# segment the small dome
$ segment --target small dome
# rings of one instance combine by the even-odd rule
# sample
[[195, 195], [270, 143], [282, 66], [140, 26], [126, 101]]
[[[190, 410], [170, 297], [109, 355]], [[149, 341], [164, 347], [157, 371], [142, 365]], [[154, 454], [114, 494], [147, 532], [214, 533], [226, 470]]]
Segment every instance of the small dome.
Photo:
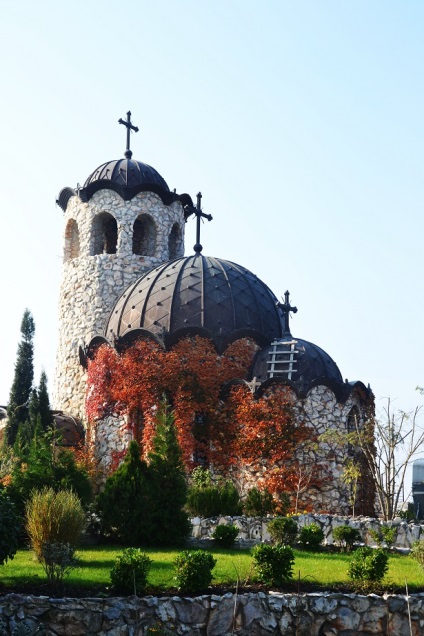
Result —
[[338, 367], [331, 357], [318, 346], [305, 340], [292, 337], [291, 334], [286, 334], [283, 338], [276, 340], [270, 345], [261, 350], [256, 359], [252, 375], [262, 382], [274, 377], [292, 381], [302, 390], [307, 390], [312, 383], [319, 379], [323, 379], [343, 385], [343, 379]]
[[61, 190], [56, 202], [66, 212], [68, 203], [72, 196], [78, 195], [82, 202], [88, 202], [95, 193], [102, 189], [111, 189], [121, 196], [125, 200], [131, 200], [141, 192], [152, 192], [158, 195], [165, 205], [169, 205], [175, 201], [179, 201], [183, 205], [185, 220], [193, 211], [193, 203], [191, 197], [187, 194], [178, 195], [175, 191], [171, 192], [165, 180], [154, 168], [147, 164], [128, 158], [124, 158], [104, 163], [94, 170], [86, 180], [83, 187], [76, 190], [66, 187]]
[[169, 193], [169, 188], [167, 184], [160, 174], [152, 167], [147, 164], [132, 159], [122, 158], [123, 159], [109, 161], [99, 166], [87, 179], [83, 187], [84, 190], [96, 182], [105, 181], [112, 183], [119, 186], [130, 187], [128, 188], [143, 186], [157, 186]]
[[167, 346], [184, 334], [199, 334], [211, 338], [219, 350], [223, 350], [229, 342], [248, 335], [261, 344], [265, 345], [282, 336], [281, 314], [277, 306], [278, 301], [269, 288], [251, 272], [240, 265], [224, 260], [198, 254], [168, 262], [148, 272], [124, 292], [112, 311], [104, 333], [107, 339], [128, 339], [146, 331]]

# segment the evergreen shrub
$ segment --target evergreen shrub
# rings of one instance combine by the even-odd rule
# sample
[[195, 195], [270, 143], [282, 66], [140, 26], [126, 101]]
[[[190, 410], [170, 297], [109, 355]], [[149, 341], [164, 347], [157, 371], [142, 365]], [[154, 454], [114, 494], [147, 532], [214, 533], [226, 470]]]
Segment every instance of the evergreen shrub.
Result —
[[186, 507], [191, 515], [205, 517], [215, 517], [220, 515], [227, 516], [236, 516], [240, 515], [242, 511], [242, 507], [239, 494], [236, 488], [231, 482], [228, 481], [223, 484], [200, 486], [194, 485], [189, 488]]
[[233, 546], [239, 532], [239, 529], [234, 525], [225, 525], [221, 524], [216, 527], [212, 535], [212, 537], [218, 546], [225, 548], [230, 548]]
[[298, 531], [298, 525], [296, 521], [289, 517], [277, 517], [268, 522], [267, 529], [273, 543], [277, 545], [292, 545], [295, 541]]
[[153, 447], [149, 457], [149, 471], [151, 479], [151, 488], [150, 511], [153, 534], [152, 539], [152, 544], [157, 545], [176, 546], [182, 544], [191, 531], [191, 524], [184, 509], [187, 499], [187, 487], [185, 469], [182, 458], [182, 453], [177, 437], [174, 422], [174, 415], [169, 409], [166, 400], [162, 400], [157, 413], [156, 422], [156, 430], [153, 442]]
[[259, 489], [253, 486], [248, 492], [244, 501], [244, 511], [247, 516], [258, 517], [264, 517], [273, 514], [276, 509], [276, 503], [271, 492], [267, 488]]
[[116, 560], [110, 574], [112, 585], [121, 592], [136, 595], [145, 591], [147, 583], [147, 577], [153, 561], [144, 553], [140, 549], [134, 548], [126, 548], [123, 552]]
[[343, 551], [350, 552], [353, 548], [355, 542], [361, 542], [361, 536], [358, 530], [347, 525], [342, 525], [337, 527], [333, 531], [333, 538]]
[[39, 428], [35, 433], [28, 447], [19, 449], [19, 459], [15, 464], [12, 471], [10, 483], [7, 487], [7, 493], [16, 505], [18, 513], [24, 516], [26, 504], [35, 490], [39, 491], [45, 488], [50, 488], [56, 491], [65, 490], [71, 490], [77, 494], [83, 504], [87, 505], [91, 499], [92, 493], [91, 481], [86, 470], [77, 465], [73, 452], [60, 447], [60, 441], [55, 431], [49, 431], [45, 433]]
[[306, 550], [317, 551], [320, 547], [324, 539], [324, 534], [320, 526], [315, 523], [311, 523], [302, 527], [299, 533], [298, 540], [302, 547]]
[[97, 497], [95, 510], [100, 519], [101, 533], [123, 543], [139, 546], [146, 545], [180, 545], [191, 531], [191, 525], [187, 515], [183, 508], [186, 502], [187, 489], [181, 452], [176, 435], [173, 416], [168, 410], [165, 402], [162, 402], [158, 410], [155, 433], [152, 451], [149, 455], [149, 464], [141, 459], [139, 446], [135, 440], [131, 442], [123, 463], [106, 481], [104, 489]]
[[211, 553], [201, 550], [194, 551], [184, 551], [179, 554], [174, 561], [174, 565], [176, 573], [175, 578], [178, 588], [184, 592], [200, 592], [205, 591], [212, 581], [212, 571], [216, 564], [216, 560]]
[[384, 577], [388, 569], [388, 555], [386, 551], [380, 548], [374, 549], [367, 547], [361, 547], [353, 553], [349, 564], [348, 573], [349, 578], [360, 588], [368, 588], [374, 584], [380, 583]]
[[5, 564], [9, 559], [13, 559], [18, 548], [20, 531], [21, 531], [21, 524], [17, 515], [14, 504], [12, 503], [4, 490], [0, 490], [0, 565]]
[[137, 441], [132, 441], [123, 462], [119, 467], [106, 481], [104, 489], [99, 494], [96, 500], [96, 511], [100, 519], [101, 532], [106, 536], [123, 543], [139, 546], [145, 544], [150, 544], [153, 539], [153, 528], [150, 501], [151, 503], [153, 486], [151, 474], [145, 461], [141, 460], [139, 447]]
[[254, 566], [258, 574], [260, 580], [267, 585], [281, 586], [284, 582], [289, 581], [292, 577], [292, 569], [294, 562], [294, 553], [291, 547], [286, 545], [278, 545], [274, 546], [261, 544], [254, 547], [252, 551]]

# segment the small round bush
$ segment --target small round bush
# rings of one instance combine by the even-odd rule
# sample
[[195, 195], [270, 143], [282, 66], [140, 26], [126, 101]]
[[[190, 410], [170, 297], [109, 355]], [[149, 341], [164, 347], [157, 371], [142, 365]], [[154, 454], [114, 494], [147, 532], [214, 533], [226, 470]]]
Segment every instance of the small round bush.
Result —
[[277, 517], [268, 523], [267, 529], [270, 535], [272, 542], [277, 545], [292, 545], [296, 538], [298, 531], [298, 525], [296, 521], [289, 517]]
[[324, 534], [322, 530], [319, 525], [315, 523], [311, 523], [301, 528], [299, 535], [299, 542], [304, 549], [308, 550], [315, 551], [319, 550], [320, 546], [324, 539]]
[[410, 555], [413, 558], [417, 561], [422, 568], [424, 568], [424, 539], [420, 539], [422, 540], [416, 541], [413, 543]]
[[215, 541], [218, 546], [225, 548], [231, 548], [234, 544], [236, 538], [240, 530], [234, 525], [218, 525], [213, 532], [212, 537]]
[[370, 530], [369, 533], [372, 539], [377, 543], [378, 547], [382, 547], [384, 542], [386, 544], [386, 548], [389, 549], [395, 543], [397, 536], [397, 528], [383, 525], [376, 530]]
[[266, 489], [261, 490], [253, 486], [247, 493], [244, 503], [244, 511], [247, 516], [258, 517], [264, 517], [269, 514], [273, 514], [275, 511], [276, 504], [270, 491]]
[[174, 564], [176, 573], [175, 578], [178, 588], [184, 592], [200, 592], [206, 590], [212, 580], [212, 571], [215, 566], [217, 561], [210, 553], [203, 550], [198, 550], [194, 551], [184, 551], [177, 555]]
[[111, 581], [113, 586], [122, 592], [135, 595], [144, 592], [146, 587], [148, 573], [151, 567], [152, 561], [147, 555], [137, 548], [126, 548], [123, 552], [116, 560], [110, 574]]
[[380, 548], [374, 549], [367, 547], [362, 547], [355, 551], [352, 556], [349, 564], [348, 573], [349, 578], [360, 587], [369, 587], [373, 584], [379, 583], [384, 577], [388, 569], [388, 555], [386, 551]]
[[346, 552], [351, 551], [355, 542], [361, 541], [361, 536], [358, 530], [347, 525], [342, 525], [334, 528], [333, 533], [333, 538], [342, 549]]
[[286, 581], [290, 580], [292, 576], [292, 569], [294, 562], [294, 554], [291, 546], [283, 545], [272, 546], [270, 545], [262, 544], [254, 547], [252, 551], [254, 566], [261, 581], [268, 585], [280, 586]]

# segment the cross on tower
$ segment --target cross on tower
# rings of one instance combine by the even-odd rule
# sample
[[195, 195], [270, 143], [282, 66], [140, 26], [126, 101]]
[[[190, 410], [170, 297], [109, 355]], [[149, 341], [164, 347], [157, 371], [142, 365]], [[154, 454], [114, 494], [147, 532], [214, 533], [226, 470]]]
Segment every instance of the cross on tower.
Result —
[[196, 243], [193, 248], [195, 252], [199, 254], [203, 248], [200, 242], [200, 224], [201, 218], [205, 218], [209, 221], [211, 221], [213, 217], [210, 215], [203, 213], [201, 209], [201, 203], [202, 195], [200, 191], [197, 195], [197, 205], [194, 209], [194, 213], [197, 217], [196, 238]]
[[284, 295], [285, 302], [283, 303], [277, 302], [277, 307], [280, 308], [283, 314], [283, 334], [290, 334], [289, 321], [289, 316], [290, 312], [297, 313], [297, 307], [290, 306], [289, 295], [289, 291], [287, 290]]
[[127, 133], [126, 150], [124, 155], [127, 159], [131, 159], [132, 155], [132, 151], [130, 149], [130, 136], [131, 130], [138, 133], [139, 128], [135, 126], [131, 123], [131, 113], [129, 110], [127, 113], [127, 119], [126, 121], [121, 118], [118, 121], [118, 123], [123, 124], [127, 129]]

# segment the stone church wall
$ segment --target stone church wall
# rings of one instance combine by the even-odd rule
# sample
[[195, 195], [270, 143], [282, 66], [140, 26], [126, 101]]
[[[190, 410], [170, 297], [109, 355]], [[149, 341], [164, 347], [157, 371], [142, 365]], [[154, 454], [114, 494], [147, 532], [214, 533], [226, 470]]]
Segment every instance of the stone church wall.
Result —
[[[305, 460], [305, 467], [315, 469], [321, 465], [325, 476], [319, 489], [309, 487], [300, 496], [299, 508], [302, 512], [306, 508], [316, 513], [321, 512], [344, 515], [350, 513], [349, 488], [340, 480], [347, 455], [346, 447], [342, 447], [335, 439], [333, 444], [331, 438], [324, 443], [320, 443]], [[360, 398], [354, 391], [344, 404], [338, 402], [332, 390], [322, 384], [313, 388], [303, 400], [299, 399], [295, 402], [299, 420], [305, 421], [312, 426], [318, 436], [326, 431], [346, 432], [348, 415], [355, 406], [360, 414], [363, 409]], [[118, 454], [122, 457], [131, 440], [131, 434], [122, 419], [108, 417], [96, 425], [95, 450], [98, 458], [100, 471], [106, 479]], [[272, 468], [264, 462], [263, 470], [252, 473], [245, 469], [233, 471], [232, 476], [242, 494], [246, 494], [248, 490], [264, 481]], [[374, 502], [369, 502], [368, 509], [373, 509]]]
[[[342, 482], [341, 478], [348, 452], [347, 447], [341, 445], [336, 435], [332, 436], [331, 432], [346, 433], [349, 415], [354, 407], [363, 418], [364, 405], [359, 396], [354, 390], [344, 404], [338, 402], [333, 391], [325, 385], [319, 385], [312, 388], [304, 399], [297, 398], [294, 392], [292, 394], [299, 422], [304, 422], [312, 427], [317, 437], [326, 432], [330, 433], [325, 442], [320, 441], [315, 447], [299, 457], [304, 477], [309, 472], [323, 475], [319, 488], [307, 487], [299, 496], [299, 510], [307, 509], [316, 512], [327, 512], [344, 515], [350, 513], [349, 494], [349, 487]], [[233, 476], [241, 491], [245, 493], [252, 487], [264, 482], [273, 468], [264, 462], [262, 470], [253, 473], [245, 469], [237, 470]], [[373, 511], [374, 502], [370, 501], [366, 508]]]
[[[112, 190], [100, 190], [85, 204], [76, 195], [70, 199], [64, 216], [65, 234], [63, 273], [59, 305], [59, 320], [60, 328], [53, 401], [53, 407], [71, 414], [84, 420], [85, 385], [86, 375], [79, 361], [79, 346], [88, 343], [96, 335], [102, 335], [106, 321], [114, 304], [125, 289], [149, 269], [169, 260], [169, 238], [176, 226], [180, 233], [174, 256], [182, 256], [184, 249], [184, 215], [181, 203], [175, 202], [167, 207], [156, 194], [148, 192], [139, 194], [130, 201], [125, 201]], [[140, 215], [149, 222], [156, 234], [154, 256], [133, 254], [133, 224]], [[110, 221], [116, 220], [117, 232], [116, 253], [95, 253], [99, 246], [99, 214]], [[150, 251], [153, 243], [151, 239], [147, 246]]]

